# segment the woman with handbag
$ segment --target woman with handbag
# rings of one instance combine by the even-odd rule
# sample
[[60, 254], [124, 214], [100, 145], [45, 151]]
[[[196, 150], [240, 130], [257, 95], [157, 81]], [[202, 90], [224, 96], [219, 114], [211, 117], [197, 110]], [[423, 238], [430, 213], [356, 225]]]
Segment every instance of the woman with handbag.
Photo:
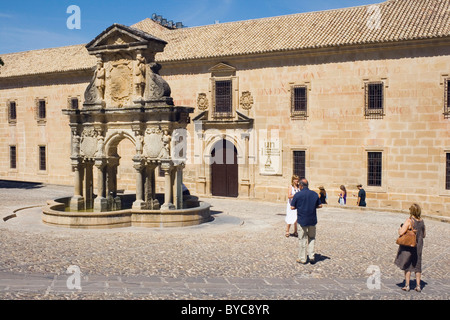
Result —
[[397, 241], [397, 243], [401, 243], [401, 238], [412, 231], [415, 235], [415, 243], [409, 244], [411, 245], [401, 244], [399, 247], [396, 258], [394, 262], [399, 268], [405, 272], [405, 286], [401, 289], [408, 292], [410, 289], [409, 285], [410, 281], [411, 272], [415, 272], [416, 280], [416, 286], [415, 290], [420, 293], [421, 289], [420, 284], [421, 280], [423, 239], [425, 238], [425, 226], [424, 222], [421, 218], [421, 207], [417, 204], [413, 204], [410, 208], [410, 217], [403, 223], [398, 231], [400, 237]]

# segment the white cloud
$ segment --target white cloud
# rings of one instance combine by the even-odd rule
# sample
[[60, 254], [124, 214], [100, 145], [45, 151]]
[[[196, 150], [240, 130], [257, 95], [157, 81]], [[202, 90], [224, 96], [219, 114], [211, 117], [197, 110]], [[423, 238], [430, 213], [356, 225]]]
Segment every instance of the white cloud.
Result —
[[0, 12], [0, 18], [10, 19], [14, 18], [14, 15], [4, 13]]

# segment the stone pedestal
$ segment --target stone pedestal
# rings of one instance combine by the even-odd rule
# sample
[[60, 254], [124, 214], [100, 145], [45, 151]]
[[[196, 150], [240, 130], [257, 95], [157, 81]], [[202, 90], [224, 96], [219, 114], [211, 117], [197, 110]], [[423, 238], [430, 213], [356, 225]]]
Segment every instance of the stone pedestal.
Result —
[[164, 172], [165, 186], [164, 204], [161, 207], [162, 210], [174, 210], [175, 206], [172, 202], [172, 184], [170, 170], [170, 165], [167, 163], [163, 163], [161, 167]]
[[142, 200], [135, 200], [137, 201], [133, 202], [132, 209], [137, 210], [141, 210], [146, 209], [146, 202]]
[[79, 196], [74, 196], [71, 198], [70, 205], [70, 210], [73, 211], [79, 211], [84, 209], [85, 208], [84, 203], [84, 199], [83, 197], [78, 195]]
[[109, 210], [108, 205], [108, 201], [106, 198], [102, 197], [97, 197], [94, 201], [94, 211], [99, 212], [105, 212]]

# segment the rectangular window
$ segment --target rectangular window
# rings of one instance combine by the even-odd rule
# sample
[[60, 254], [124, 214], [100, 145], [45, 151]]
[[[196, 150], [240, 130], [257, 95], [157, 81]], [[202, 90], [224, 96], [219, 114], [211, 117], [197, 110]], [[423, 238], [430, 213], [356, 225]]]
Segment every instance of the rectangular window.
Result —
[[9, 103], [9, 107], [8, 114], [10, 123], [11, 122], [15, 122], [17, 118], [16, 102], [14, 101], [10, 101]]
[[46, 117], [46, 101], [44, 100], [39, 100], [38, 105], [38, 119], [45, 119]]
[[384, 86], [383, 82], [378, 82], [376, 83], [366, 83], [365, 88], [365, 114], [366, 118], [377, 119], [384, 117]]
[[215, 116], [222, 116], [227, 117], [232, 115], [232, 80], [225, 80], [221, 81], [215, 81]]
[[444, 115], [446, 119], [450, 118], [450, 79], [445, 79], [444, 84], [444, 89], [445, 87], [444, 94]]
[[291, 92], [292, 95], [291, 100], [292, 98], [291, 107], [291, 116], [296, 117], [308, 118], [307, 117], [307, 87], [305, 86], [294, 86]]
[[368, 186], [382, 186], [382, 152], [368, 152]]
[[446, 190], [450, 190], [450, 153], [446, 153]]
[[306, 160], [305, 162], [306, 156], [305, 158], [306, 152], [304, 151], [293, 151], [293, 174], [298, 176], [300, 179], [305, 178], [306, 178]]
[[17, 151], [16, 146], [10, 146], [10, 169], [17, 169]]
[[42, 171], [46, 171], [46, 147], [44, 146], [39, 146], [39, 170]]
[[77, 110], [79, 107], [79, 102], [78, 98], [71, 98], [70, 103], [71, 101], [71, 107], [72, 109]]

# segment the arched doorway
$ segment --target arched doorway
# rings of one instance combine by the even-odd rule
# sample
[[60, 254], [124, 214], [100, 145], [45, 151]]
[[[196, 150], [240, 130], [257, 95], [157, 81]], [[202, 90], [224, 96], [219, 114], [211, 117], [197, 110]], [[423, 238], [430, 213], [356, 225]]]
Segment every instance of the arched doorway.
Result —
[[213, 148], [211, 154], [211, 191], [213, 196], [238, 197], [238, 173], [237, 150], [233, 143], [232, 143], [227, 140], [221, 140], [216, 143]]

